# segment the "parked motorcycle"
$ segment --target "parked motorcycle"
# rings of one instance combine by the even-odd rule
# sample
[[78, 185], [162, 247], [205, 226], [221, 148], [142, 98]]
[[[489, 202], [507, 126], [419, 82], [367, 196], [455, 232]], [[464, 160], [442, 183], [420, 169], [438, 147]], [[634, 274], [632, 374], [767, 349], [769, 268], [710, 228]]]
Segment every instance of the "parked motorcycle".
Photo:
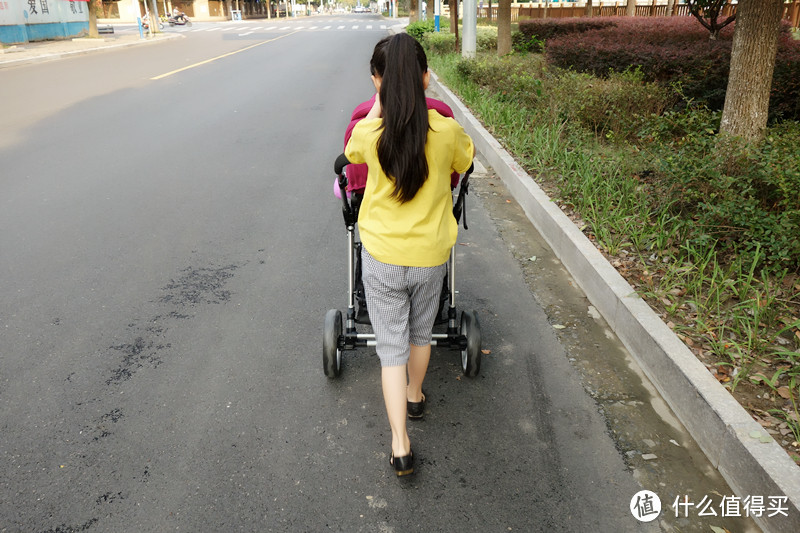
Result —
[[176, 14], [171, 14], [168, 19], [169, 26], [182, 25], [191, 26], [191, 22], [189, 18], [183, 12]]
[[[142, 28], [145, 30], [149, 30], [149, 12], [146, 12], [142, 18]], [[163, 30], [164, 26], [162, 22], [159, 19], [158, 25], [159, 29]]]

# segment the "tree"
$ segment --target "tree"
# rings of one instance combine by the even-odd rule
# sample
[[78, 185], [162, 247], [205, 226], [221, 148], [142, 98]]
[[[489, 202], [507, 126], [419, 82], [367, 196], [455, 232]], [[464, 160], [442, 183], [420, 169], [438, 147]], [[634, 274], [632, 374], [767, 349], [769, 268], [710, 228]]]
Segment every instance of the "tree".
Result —
[[409, 22], [413, 23], [419, 20], [419, 0], [410, 0], [409, 5]]
[[511, 52], [511, 0], [499, 0], [497, 21], [498, 27], [498, 34], [497, 49], [498, 55], [505, 55]]
[[455, 51], [460, 53], [460, 46], [458, 26], [458, 21], [459, 17], [458, 10], [459, 0], [448, 0], [450, 8], [450, 31], [455, 37]]
[[89, 17], [89, 37], [95, 38], [99, 37], [98, 25], [97, 24], [98, 14], [102, 14], [102, 0], [86, 0]]
[[636, 8], [636, 0], [627, 0], [626, 9], [626, 16], [635, 16]]
[[592, 0], [586, 0], [585, 11], [585, 13], [584, 13], [586, 17], [592, 17], [593, 15], [593, 9]]
[[713, 41], [717, 38], [721, 29], [731, 23], [736, 19], [736, 13], [726, 18], [723, 22], [719, 22], [720, 14], [723, 8], [728, 2], [728, 0], [687, 0], [690, 13], [705, 27], [712, 33], [710, 37]]
[[730, 71], [720, 128], [720, 132], [744, 139], [749, 142], [757, 142], [763, 139], [767, 126], [769, 98], [776, 59], [777, 46], [783, 9], [783, 0], [739, 0], [736, 25], [732, 45]]
[[674, 16], [675, 11], [675, 7], [677, 3], [676, 0], [668, 0], [667, 8], [667, 12], [666, 15], [669, 16]]

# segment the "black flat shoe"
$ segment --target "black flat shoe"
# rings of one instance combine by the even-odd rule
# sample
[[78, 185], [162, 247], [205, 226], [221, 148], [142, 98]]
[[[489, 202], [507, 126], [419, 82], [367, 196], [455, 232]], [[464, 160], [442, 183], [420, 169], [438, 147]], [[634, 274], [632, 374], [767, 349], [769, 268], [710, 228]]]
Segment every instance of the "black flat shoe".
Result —
[[407, 408], [408, 418], [418, 420], [423, 418], [425, 409], [426, 402], [426, 398], [424, 392], [422, 394], [422, 400], [419, 402], [415, 402], [407, 401]]
[[392, 465], [395, 471], [397, 477], [402, 477], [410, 475], [414, 473], [413, 460], [413, 450], [408, 455], [401, 457], [395, 457], [393, 452], [390, 459], [390, 465]]

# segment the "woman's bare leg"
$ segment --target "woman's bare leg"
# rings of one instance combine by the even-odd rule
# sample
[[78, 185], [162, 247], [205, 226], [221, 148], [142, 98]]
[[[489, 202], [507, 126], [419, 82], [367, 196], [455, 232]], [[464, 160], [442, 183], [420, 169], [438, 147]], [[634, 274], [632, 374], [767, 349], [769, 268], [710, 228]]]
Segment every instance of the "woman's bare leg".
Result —
[[412, 344], [410, 347], [410, 355], [408, 365], [408, 379], [407, 400], [413, 402], [420, 402], [422, 399], [422, 385], [426, 375], [431, 355], [431, 348], [430, 344], [423, 346], [416, 346]]
[[392, 433], [392, 451], [395, 457], [402, 457], [409, 454], [411, 448], [406, 426], [407, 416], [406, 392], [407, 386], [407, 365], [389, 367], [382, 367], [382, 387], [386, 409]]

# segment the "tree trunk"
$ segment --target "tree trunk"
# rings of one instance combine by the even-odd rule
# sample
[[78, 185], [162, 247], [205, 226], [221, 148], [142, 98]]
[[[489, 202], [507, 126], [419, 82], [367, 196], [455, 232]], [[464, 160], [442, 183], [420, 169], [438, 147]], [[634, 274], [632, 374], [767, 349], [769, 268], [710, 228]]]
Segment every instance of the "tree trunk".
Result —
[[449, 0], [450, 10], [450, 29], [451, 33], [455, 35], [455, 51], [460, 52], [459, 36], [458, 25], [459, 16], [458, 12], [459, 0]]
[[593, 11], [592, 0], [586, 0], [585, 11], [585, 16], [588, 17], [592, 17], [593, 15]]
[[739, 0], [731, 54], [730, 72], [720, 129], [721, 133], [727, 133], [750, 142], [756, 142], [763, 139], [767, 125], [769, 98], [776, 59], [777, 44], [783, 8], [783, 0]]
[[497, 21], [498, 27], [498, 46], [497, 51], [500, 56], [505, 55], [511, 52], [511, 0], [499, 0]]
[[409, 0], [409, 22], [412, 23], [420, 20], [419, 17], [419, 0]]
[[102, 13], [102, 0], [91, 0], [87, 2], [87, 6], [89, 17], [89, 37], [98, 38], [99, 34], [97, 21], [98, 17], [98, 13]]
[[626, 16], [634, 16], [636, 11], [636, 0], [627, 0], [626, 9]]
[[667, 16], [673, 16], [675, 10], [676, 0], [668, 0], [667, 9]]

